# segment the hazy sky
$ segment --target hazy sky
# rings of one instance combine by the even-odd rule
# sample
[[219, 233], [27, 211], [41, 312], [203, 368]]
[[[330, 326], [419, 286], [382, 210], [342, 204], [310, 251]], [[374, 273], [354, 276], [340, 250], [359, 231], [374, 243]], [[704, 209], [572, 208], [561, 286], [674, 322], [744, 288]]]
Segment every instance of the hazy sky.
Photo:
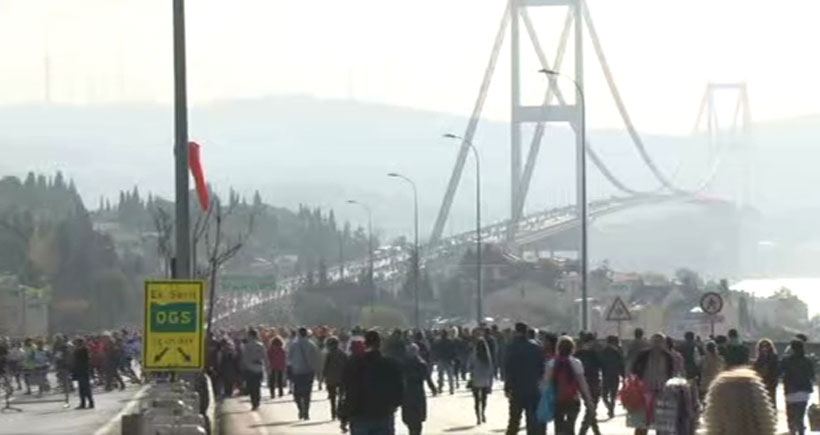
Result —
[[[506, 1], [502, 0], [188, 0], [190, 96], [195, 105], [226, 98], [300, 93], [333, 98], [351, 98], [468, 115], [472, 106]], [[820, 0], [591, 0], [587, 1], [620, 90], [639, 129], [652, 132], [686, 133], [691, 129], [706, 82], [747, 80], [755, 120], [820, 113], [820, 65], [814, 45], [820, 38]], [[45, 64], [49, 64], [51, 101], [81, 104], [117, 101], [164, 102], [171, 101], [171, 0], [0, 0], [0, 105], [44, 100]], [[595, 127], [618, 127], [619, 121], [590, 44], [586, 43], [587, 86], [590, 124]], [[507, 119], [509, 111], [509, 56], [504, 49], [485, 114], [491, 118]], [[565, 12], [557, 8], [539, 8], [531, 13], [551, 59]], [[534, 102], [545, 89], [527, 40], [523, 38], [525, 93]], [[572, 57], [567, 57], [565, 71], [572, 72]]]

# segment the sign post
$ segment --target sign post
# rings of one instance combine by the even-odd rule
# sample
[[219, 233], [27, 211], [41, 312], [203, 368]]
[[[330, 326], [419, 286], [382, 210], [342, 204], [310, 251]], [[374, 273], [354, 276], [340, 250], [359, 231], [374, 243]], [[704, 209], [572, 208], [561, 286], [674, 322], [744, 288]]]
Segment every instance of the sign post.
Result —
[[616, 297], [612, 304], [608, 310], [606, 320], [609, 321], [613, 321], [617, 322], [618, 334], [619, 339], [623, 338], [622, 337], [622, 321], [631, 321], [631, 315], [626, 305], [620, 297]]
[[710, 335], [714, 338], [714, 328], [716, 315], [722, 311], [723, 305], [723, 300], [721, 294], [714, 292], [707, 292], [702, 297], [700, 301], [700, 306], [703, 312], [709, 316], [710, 326]]
[[204, 345], [203, 316], [204, 282], [184, 280], [145, 281], [145, 318], [143, 347], [143, 369], [147, 371], [198, 371], [204, 369]]

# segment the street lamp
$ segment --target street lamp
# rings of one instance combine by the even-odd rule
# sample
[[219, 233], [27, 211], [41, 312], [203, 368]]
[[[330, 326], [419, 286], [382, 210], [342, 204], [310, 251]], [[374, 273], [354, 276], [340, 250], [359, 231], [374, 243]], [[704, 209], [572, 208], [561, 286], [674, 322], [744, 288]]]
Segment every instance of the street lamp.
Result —
[[419, 227], [418, 204], [418, 196], [416, 183], [409, 178], [399, 173], [392, 172], [387, 174], [388, 177], [397, 178], [404, 180], [412, 187], [414, 199], [414, 259], [413, 266], [415, 302], [414, 307], [414, 317], [416, 330], [420, 328], [419, 299], [419, 264], [420, 260], [419, 243]]
[[[190, 279], [192, 270], [191, 263], [191, 244], [189, 207], [188, 140], [186, 65], [185, 21], [184, 0], [174, 0], [172, 5], [173, 17], [173, 41], [175, 140], [174, 146], [175, 154], [175, 213], [176, 249], [174, 273], [173, 279]], [[213, 316], [209, 310], [208, 318], [210, 328], [210, 320]], [[212, 294], [216, 289], [210, 289]]]
[[373, 250], [372, 215], [372, 209], [367, 204], [354, 200], [347, 200], [347, 203], [360, 206], [365, 210], [368, 216], [368, 252], [369, 264], [368, 279], [371, 290], [371, 311], [373, 310], [375, 299], [375, 293], [376, 291], [373, 279], [374, 267]]
[[586, 331], [589, 329], [588, 308], [588, 223], [587, 200], [586, 153], [586, 104], [585, 95], [582, 87], [576, 79], [551, 69], [542, 69], [538, 71], [550, 77], [562, 77], [571, 81], [577, 90], [577, 100], [580, 104], [580, 139], [576, 147], [577, 171], [577, 204], [579, 215], [581, 234], [579, 254], [580, 260], [580, 284], [582, 296], [582, 329]]
[[476, 290], [477, 298], [476, 307], [477, 325], [481, 324], [484, 318], [483, 301], [482, 272], [482, 248], [481, 225], [481, 182], [480, 159], [477, 149], [472, 142], [460, 136], [450, 133], [442, 135], [446, 138], [460, 140], [464, 143], [472, 150], [476, 166], [476, 276], [477, 286]]

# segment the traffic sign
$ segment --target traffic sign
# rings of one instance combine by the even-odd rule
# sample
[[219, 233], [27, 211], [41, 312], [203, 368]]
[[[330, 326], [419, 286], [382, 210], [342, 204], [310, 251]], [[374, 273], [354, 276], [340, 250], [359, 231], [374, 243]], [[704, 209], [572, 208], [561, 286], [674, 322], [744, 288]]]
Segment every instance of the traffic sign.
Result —
[[626, 305], [620, 297], [616, 297], [609, 309], [607, 313], [606, 321], [627, 321], [631, 320], [631, 315]]
[[700, 301], [700, 306], [703, 312], [710, 315], [714, 315], [720, 313], [723, 307], [723, 300], [722, 296], [718, 293], [714, 292], [706, 292], [702, 297]]
[[204, 296], [204, 281], [166, 280], [165, 281], [145, 281], [145, 317], [142, 366], [145, 371], [195, 371], [203, 369], [204, 364], [203, 304]]

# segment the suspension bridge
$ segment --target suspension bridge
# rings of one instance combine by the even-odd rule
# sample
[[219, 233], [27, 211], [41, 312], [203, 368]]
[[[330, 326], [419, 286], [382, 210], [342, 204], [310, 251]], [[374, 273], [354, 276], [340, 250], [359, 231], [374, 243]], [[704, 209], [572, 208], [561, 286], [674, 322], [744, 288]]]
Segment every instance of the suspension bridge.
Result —
[[[751, 113], [746, 83], [707, 83], [696, 118], [693, 133], [707, 137], [710, 161], [701, 179], [689, 186], [681, 185], [654, 160], [648, 146], [632, 119], [609, 64], [590, 9], [583, 0], [508, 0], [500, 21], [470, 118], [462, 135], [462, 142], [427, 244], [422, 250], [421, 261], [428, 262], [448, 253], [474, 245], [478, 232], [474, 230], [448, 237], [443, 234], [461, 179], [472, 141], [476, 135], [502, 50], [508, 41], [510, 54], [510, 174], [509, 219], [482, 227], [480, 234], [485, 243], [498, 245], [513, 253], [533, 249], [555, 235], [576, 229], [580, 221], [580, 204], [586, 200], [581, 194], [585, 176], [584, 154], [603, 178], [617, 191], [616, 196], [588, 201], [588, 216], [591, 220], [629, 209], [670, 202], [691, 201], [702, 205], [711, 203], [698, 200], [710, 197], [709, 189], [729, 159], [739, 163], [738, 197], [721, 201], [743, 206], [752, 202], [750, 187], [751, 171]], [[650, 172], [656, 186], [640, 188], [624, 182], [607, 164], [583, 132], [584, 124], [583, 89], [586, 69], [584, 53], [586, 43], [590, 44], [620, 118], [639, 160]], [[567, 124], [574, 134], [576, 146], [576, 203], [570, 206], [527, 213], [525, 207], [547, 127], [552, 124]], [[562, 72], [572, 38], [572, 77], [577, 84], [578, 93], [572, 100], [562, 93], [555, 75], [550, 75], [541, 105], [522, 104], [522, 41], [529, 39], [541, 69]], [[300, 276], [281, 280], [279, 291], [270, 294], [246, 295], [225, 301], [217, 317], [221, 322], [273, 300], [285, 300], [299, 286]], [[530, 12], [534, 8], [550, 8], [559, 12], [566, 11], [554, 56], [550, 62], [542, 45]], [[378, 254], [374, 260], [374, 276], [376, 280], [387, 281], [398, 277], [412, 254], [409, 248], [393, 247]], [[365, 258], [328, 270], [331, 277], [341, 278], [355, 276], [369, 265]], [[731, 119], [726, 120], [724, 111], [718, 110], [716, 98], [728, 96], [734, 104]], [[523, 147], [525, 126], [534, 127], [526, 155]]]

